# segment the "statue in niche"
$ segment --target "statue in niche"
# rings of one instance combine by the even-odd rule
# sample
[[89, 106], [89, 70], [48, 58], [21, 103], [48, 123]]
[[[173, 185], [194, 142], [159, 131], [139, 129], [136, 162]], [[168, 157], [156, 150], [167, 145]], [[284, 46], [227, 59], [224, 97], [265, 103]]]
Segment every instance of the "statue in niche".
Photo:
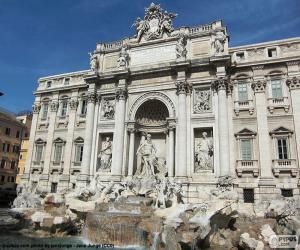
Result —
[[207, 137], [207, 132], [203, 132], [202, 134], [202, 138], [201, 138], [196, 146], [195, 153], [195, 172], [199, 172], [201, 170], [212, 170], [213, 168], [213, 144], [212, 139]]
[[103, 105], [103, 117], [105, 117], [107, 119], [114, 119], [115, 109], [114, 110], [114, 105], [112, 100], [104, 100]]
[[121, 51], [120, 50], [118, 61], [117, 59], [118, 64], [118, 68], [126, 68], [128, 66], [128, 62], [129, 56], [126, 50], [126, 47], [124, 46], [122, 46]]
[[97, 55], [90, 53], [89, 52], [90, 58], [90, 66], [92, 70], [96, 73], [97, 72], [99, 67], [99, 63]]
[[150, 133], [146, 135], [146, 139], [138, 148], [136, 154], [139, 155], [140, 153], [142, 160], [141, 164], [137, 169], [135, 175], [141, 177], [148, 177], [155, 176], [155, 172], [158, 171], [158, 175], [165, 176], [167, 172], [166, 169], [165, 164], [165, 160], [161, 159], [159, 159], [156, 155], [157, 150], [152, 142]]
[[216, 35], [214, 43], [215, 48], [215, 52], [216, 54], [220, 54], [224, 52], [224, 46], [226, 38], [225, 34], [221, 31], [217, 31], [219, 32], [216, 32]]
[[98, 170], [105, 171], [110, 171], [111, 166], [112, 154], [112, 142], [110, 141], [110, 137], [106, 137], [106, 139], [104, 143], [103, 142], [102, 147], [98, 156], [99, 162], [99, 166], [97, 172]]
[[179, 38], [176, 45], [176, 55], [177, 59], [185, 59], [187, 54], [186, 45], [186, 39], [185, 35], [181, 33], [179, 36]]

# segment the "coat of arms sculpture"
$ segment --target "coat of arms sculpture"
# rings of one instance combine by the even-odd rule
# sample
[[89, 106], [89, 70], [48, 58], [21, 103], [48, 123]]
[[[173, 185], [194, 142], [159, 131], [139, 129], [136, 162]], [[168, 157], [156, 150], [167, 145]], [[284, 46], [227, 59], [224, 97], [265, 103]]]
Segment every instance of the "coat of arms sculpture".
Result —
[[137, 33], [136, 36], [137, 42], [140, 42], [142, 39], [147, 41], [155, 39], [162, 38], [165, 34], [169, 37], [174, 30], [172, 22], [172, 19], [176, 17], [178, 15], [174, 13], [168, 13], [167, 11], [163, 11], [163, 10], [160, 6], [153, 3], [151, 3], [151, 5], [147, 8], [145, 8], [145, 13], [144, 20], [142, 20], [139, 16], [136, 20], [133, 25], [134, 27], [135, 25]]

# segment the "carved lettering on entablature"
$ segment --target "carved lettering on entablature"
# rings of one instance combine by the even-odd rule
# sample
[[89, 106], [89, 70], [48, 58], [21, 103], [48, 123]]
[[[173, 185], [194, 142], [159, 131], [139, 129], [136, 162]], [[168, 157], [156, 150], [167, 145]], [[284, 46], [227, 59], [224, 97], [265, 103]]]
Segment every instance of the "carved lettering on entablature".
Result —
[[280, 46], [281, 51], [284, 52], [293, 52], [299, 50], [300, 50], [300, 48], [299, 43], [291, 43], [284, 45]]

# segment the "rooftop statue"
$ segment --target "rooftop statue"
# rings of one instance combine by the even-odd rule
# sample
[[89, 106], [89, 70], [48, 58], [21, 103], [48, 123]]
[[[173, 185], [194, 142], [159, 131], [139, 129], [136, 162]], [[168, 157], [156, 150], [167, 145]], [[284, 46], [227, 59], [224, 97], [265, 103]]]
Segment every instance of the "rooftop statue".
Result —
[[143, 21], [139, 16], [132, 26], [135, 26], [137, 34], [136, 35], [136, 41], [139, 42], [143, 39], [147, 41], [155, 39], [162, 38], [164, 34], [170, 36], [174, 30], [172, 20], [174, 18], [178, 15], [174, 13], [169, 13], [165, 11], [158, 5], [152, 3], [148, 8], [145, 8], [145, 15]]

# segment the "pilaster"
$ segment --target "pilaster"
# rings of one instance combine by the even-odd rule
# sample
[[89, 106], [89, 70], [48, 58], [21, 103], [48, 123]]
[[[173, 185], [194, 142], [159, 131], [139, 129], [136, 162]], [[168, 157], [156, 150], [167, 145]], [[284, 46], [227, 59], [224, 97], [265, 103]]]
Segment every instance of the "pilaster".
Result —
[[89, 83], [88, 93], [87, 96], [87, 100], [88, 104], [87, 105], [86, 124], [84, 142], [83, 155], [81, 172], [78, 176], [78, 180], [81, 186], [82, 185], [87, 185], [89, 181], [91, 158], [93, 130], [94, 117], [95, 111], [95, 103], [97, 99], [97, 97], [95, 83]]
[[268, 118], [266, 98], [265, 92], [266, 90], [266, 82], [263, 76], [263, 66], [262, 65], [253, 67], [254, 75], [254, 80], [251, 86], [254, 92], [255, 98], [256, 110], [260, 110], [257, 113], [257, 131], [258, 137], [259, 153], [260, 151], [259, 158], [260, 172], [259, 185], [263, 187], [267, 187], [274, 186], [274, 180], [272, 172], [272, 161], [271, 157], [272, 155], [270, 143], [268, 123]]
[[50, 169], [51, 159], [52, 150], [54, 133], [56, 122], [57, 113], [59, 105], [58, 100], [58, 92], [55, 92], [52, 97], [51, 103], [50, 103], [49, 124], [47, 136], [47, 143], [45, 148], [44, 161], [44, 166], [42, 174], [40, 177], [41, 186], [45, 191], [49, 191], [48, 188], [49, 173]]
[[70, 169], [72, 161], [71, 156], [73, 142], [74, 138], [73, 139], [76, 119], [77, 110], [78, 104], [78, 90], [74, 90], [70, 99], [68, 103], [69, 108], [68, 117], [68, 129], [66, 135], [66, 141], [63, 160], [64, 164], [63, 173], [61, 177], [60, 176], [60, 181], [63, 182], [61, 189], [62, 188], [67, 188], [70, 177]]
[[41, 108], [40, 100], [40, 96], [38, 96], [35, 98], [35, 102], [33, 106], [32, 107], [33, 112], [32, 119], [30, 134], [28, 148], [26, 162], [24, 173], [21, 178], [22, 182], [28, 182], [30, 177], [30, 171], [31, 163], [33, 160], [34, 144], [38, 122], [39, 113]]

